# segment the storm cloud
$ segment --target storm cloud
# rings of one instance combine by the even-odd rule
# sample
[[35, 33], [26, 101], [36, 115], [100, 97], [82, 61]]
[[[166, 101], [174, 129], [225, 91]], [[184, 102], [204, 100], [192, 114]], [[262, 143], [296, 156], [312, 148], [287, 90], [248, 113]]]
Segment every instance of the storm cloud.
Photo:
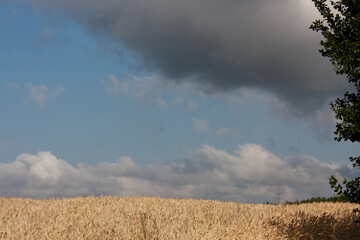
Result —
[[312, 21], [319, 17], [310, 0], [222, 0], [183, 0], [179, 1], [159, 0], [75, 0], [25, 0], [48, 13], [61, 12], [65, 16], [83, 25], [95, 36], [106, 36], [139, 55], [142, 60], [142, 67], [148, 70], [158, 72], [171, 81], [192, 81], [210, 93], [230, 91], [234, 89], [245, 88], [263, 89], [277, 95], [294, 107], [301, 110], [302, 114], [310, 113], [322, 106], [329, 97], [342, 93], [346, 87], [346, 81], [336, 76], [330, 63], [318, 53], [320, 36], [308, 29]]

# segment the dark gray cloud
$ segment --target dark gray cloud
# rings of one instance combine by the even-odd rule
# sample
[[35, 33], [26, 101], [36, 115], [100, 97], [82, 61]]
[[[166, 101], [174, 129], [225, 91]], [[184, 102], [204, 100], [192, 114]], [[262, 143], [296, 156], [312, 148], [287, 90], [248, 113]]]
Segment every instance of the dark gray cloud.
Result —
[[310, 0], [276, 0], [272, 1], [262, 0], [196, 0], [169, 1], [165, 0], [75, 0], [26, 0], [45, 10], [60, 10], [67, 16], [86, 26], [93, 35], [105, 35], [118, 42], [140, 55], [143, 61], [143, 67], [160, 72], [167, 78], [177, 81], [194, 80], [209, 92], [229, 91], [233, 89], [244, 87], [262, 88], [276, 94], [298, 108], [302, 113], [311, 112], [321, 106], [329, 96], [343, 92], [346, 86], [345, 81], [337, 77], [327, 59], [323, 59], [318, 52], [320, 36], [307, 28], [318, 15]]
[[226, 200], [248, 202], [259, 202], [274, 201], [276, 192], [280, 190], [284, 200], [306, 199], [310, 197], [329, 196], [333, 194], [327, 179], [332, 174], [349, 177], [354, 175], [355, 171], [351, 166], [329, 164], [305, 155], [290, 158], [277, 156], [257, 144], [246, 144], [238, 147], [233, 154], [205, 145], [174, 162], [168, 163], [157, 162], [144, 165], [138, 165], [129, 157], [123, 157], [114, 162], [101, 162], [94, 166], [85, 165], [81, 163], [76, 167], [57, 157], [50, 152], [40, 152], [34, 155], [30, 154], [21, 154], [14, 161], [7, 163], [0, 163], [0, 195], [15, 197], [32, 197], [36, 198], [63, 197], [82, 195], [114, 195], [127, 196], [142, 195], [178, 198], [194, 198]]

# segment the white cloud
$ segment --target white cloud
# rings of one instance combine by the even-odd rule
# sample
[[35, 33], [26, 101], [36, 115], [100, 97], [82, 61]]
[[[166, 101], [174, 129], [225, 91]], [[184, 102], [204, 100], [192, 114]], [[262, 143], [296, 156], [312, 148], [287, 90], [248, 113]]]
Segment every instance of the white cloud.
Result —
[[28, 154], [21, 154], [14, 161], [7, 163], [0, 163], [0, 195], [4, 196], [41, 198], [46, 197], [64, 197], [82, 195], [118, 195], [122, 196], [145, 195], [168, 197], [204, 198], [248, 202], [275, 202], [275, 194], [279, 189], [284, 200], [304, 199], [314, 196], [329, 196], [333, 193], [328, 183], [328, 179], [331, 174], [353, 177], [354, 173], [352, 166], [330, 164], [322, 162], [310, 156], [303, 155], [295, 157], [280, 157], [255, 144], [240, 145], [232, 154], [204, 144], [200, 149], [190, 152], [181, 159], [171, 163], [156, 162], [144, 165], [138, 165], [127, 155], [114, 162], [101, 162], [94, 166], [88, 166], [82, 163], [75, 167], [63, 160], [58, 158], [50, 152], [40, 152], [34, 155]]
[[187, 112], [192, 113], [196, 113], [198, 108], [198, 105], [189, 99], [188, 98], [178, 97], [176, 101], [176, 103], [184, 108]]
[[216, 133], [217, 136], [222, 137], [232, 136], [233, 132], [231, 129], [225, 128], [221, 128], [217, 130]]
[[103, 85], [108, 93], [109, 93], [115, 96], [121, 96], [126, 93], [127, 93], [129, 89], [128, 84], [127, 82], [123, 81], [120, 82], [115, 75], [111, 74], [109, 76], [109, 81], [106, 81], [102, 79], [100, 79], [100, 81]]
[[66, 90], [65, 88], [60, 86], [55, 88], [51, 89], [44, 85], [38, 85], [36, 86], [29, 83], [29, 84], [25, 85], [29, 95], [29, 101], [30, 101], [36, 104], [41, 107], [43, 107], [46, 103], [49, 98], [56, 98], [63, 94]]
[[202, 132], [210, 132], [209, 126], [209, 122], [208, 122], [204, 120], [194, 118], [193, 121], [194, 125], [194, 129], [197, 131]]
[[167, 108], [171, 107], [168, 100], [163, 99], [165, 95], [171, 95], [173, 97], [173, 103], [184, 108], [188, 112], [192, 114], [197, 112], [199, 105], [190, 99], [189, 95], [194, 94], [202, 97], [206, 97], [206, 94], [202, 91], [203, 89], [197, 86], [198, 85], [189, 81], [185, 81], [180, 84], [165, 78], [159, 74], [155, 74], [143, 76], [134, 76], [125, 80], [119, 81], [115, 75], [111, 74], [110, 73], [108, 82], [101, 78], [100, 81], [107, 92], [117, 97], [124, 97], [126, 93], [128, 98], [135, 100], [143, 108], [151, 108], [155, 106], [162, 108]]
[[56, 195], [65, 187], [70, 186], [73, 188], [79, 183], [78, 178], [79, 169], [73, 167], [63, 160], [57, 158], [50, 152], [40, 152], [35, 155], [27, 154], [20, 154], [13, 162], [2, 164], [0, 164], [1, 194], [4, 195], [27, 196], [32, 197], [36, 197], [37, 193], [41, 197]]
[[44, 85], [34, 86], [30, 84], [28, 86], [29, 98], [31, 101], [37, 104], [42, 107], [43, 106], [44, 106], [47, 99], [48, 93], [48, 88], [45, 86]]
[[[330, 104], [325, 104], [322, 108], [316, 111], [315, 116], [315, 120], [316, 120], [315, 124], [324, 126], [328, 128], [334, 128], [335, 124], [336, 126], [336, 121], [335, 114], [331, 109], [329, 105]], [[330, 99], [328, 102], [330, 103]]]
[[167, 108], [168, 106], [168, 105], [165, 100], [161, 99], [157, 99], [156, 103], [159, 107], [163, 108]]
[[53, 97], [57, 97], [62, 95], [66, 90], [64, 87], [58, 86], [60, 87], [58, 87], [51, 89], [51, 91], [50, 95]]
[[160, 76], [156, 75], [152, 75], [150, 76], [140, 77], [134, 76], [133, 83], [134, 83], [133, 90], [133, 95], [135, 99], [139, 101], [142, 106], [143, 107], [148, 108], [146, 107], [151, 107], [154, 105], [165, 108], [169, 106], [168, 105], [161, 97], [162, 93], [166, 87], [166, 83], [165, 82]]
[[168, 107], [167, 103], [161, 96], [166, 87], [165, 81], [161, 77], [157, 75], [153, 75], [142, 77], [134, 76], [132, 80], [127, 80], [119, 81], [116, 76], [111, 74], [109, 77], [109, 81], [106, 81], [100, 78], [100, 81], [103, 85], [108, 93], [118, 97], [124, 96], [127, 93], [140, 104], [141, 107], [146, 108], [157, 106], [164, 108]]
[[10, 91], [18, 90], [21, 91], [22, 89], [22, 87], [17, 83], [11, 82], [13, 83], [9, 83], [8, 85], [8, 89], [9, 87]]

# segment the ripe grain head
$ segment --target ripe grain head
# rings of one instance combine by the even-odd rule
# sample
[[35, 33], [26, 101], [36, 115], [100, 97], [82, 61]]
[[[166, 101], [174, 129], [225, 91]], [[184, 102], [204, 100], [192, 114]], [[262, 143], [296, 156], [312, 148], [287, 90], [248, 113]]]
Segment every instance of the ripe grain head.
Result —
[[359, 226], [355, 221], [352, 211], [358, 205], [341, 203], [325, 203], [294, 205], [276, 205], [246, 204], [205, 200], [181, 199], [168, 199], [152, 197], [81, 197], [65, 199], [34, 200], [21, 198], [0, 198], [0, 239], [272, 239], [353, 239], [360, 238]]

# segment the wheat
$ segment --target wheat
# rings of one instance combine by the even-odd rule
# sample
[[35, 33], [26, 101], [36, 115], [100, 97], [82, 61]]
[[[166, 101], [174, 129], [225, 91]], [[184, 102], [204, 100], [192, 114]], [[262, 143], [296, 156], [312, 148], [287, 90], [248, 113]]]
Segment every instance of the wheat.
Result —
[[36, 200], [21, 198], [0, 198], [0, 239], [267, 239], [271, 240], [278, 239], [360, 239], [360, 229], [355, 216], [351, 211], [359, 205], [346, 203], [320, 203], [296, 205], [278, 205], [246, 204], [205, 200], [152, 198], [148, 197], [82, 197], [63, 199]]

